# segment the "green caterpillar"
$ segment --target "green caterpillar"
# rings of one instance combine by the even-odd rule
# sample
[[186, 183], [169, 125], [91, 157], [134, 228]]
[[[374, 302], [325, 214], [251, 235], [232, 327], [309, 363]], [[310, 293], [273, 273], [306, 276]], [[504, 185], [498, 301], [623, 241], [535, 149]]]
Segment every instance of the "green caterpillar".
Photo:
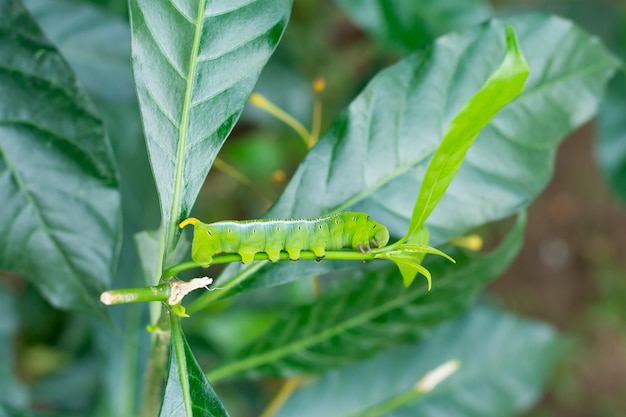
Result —
[[364, 254], [371, 251], [371, 246], [378, 247], [385, 246], [389, 240], [389, 233], [386, 227], [369, 218], [366, 213], [352, 212], [344, 212], [313, 219], [296, 219], [284, 220], [272, 219], [245, 221], [222, 221], [209, 224], [203, 223], [195, 218], [189, 218], [181, 222], [178, 227], [182, 228], [190, 224], [194, 225], [194, 234], [192, 246], [192, 259], [197, 263], [204, 266], [211, 264], [213, 256], [220, 253], [236, 253], [240, 255], [243, 263], [248, 264], [252, 262], [256, 253], [265, 252], [271, 262], [279, 261], [281, 251], [286, 251], [292, 261], [299, 259], [301, 250], [313, 251], [318, 261], [324, 257], [327, 250], [331, 251], [346, 248], [357, 249]]

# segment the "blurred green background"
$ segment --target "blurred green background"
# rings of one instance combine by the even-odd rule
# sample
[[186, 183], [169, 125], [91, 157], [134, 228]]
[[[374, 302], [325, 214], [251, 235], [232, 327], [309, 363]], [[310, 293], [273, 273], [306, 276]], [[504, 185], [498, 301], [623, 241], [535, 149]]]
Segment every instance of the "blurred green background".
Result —
[[[554, 324], [569, 338], [567, 349], [542, 400], [526, 415], [536, 417], [562, 416], [567, 417], [624, 416], [626, 412], [626, 149], [626, 90], [623, 73], [610, 86], [608, 100], [600, 118], [569, 137], [559, 149], [553, 181], [531, 207], [524, 249], [509, 270], [489, 288], [489, 294], [509, 310]], [[358, 16], [346, 12], [355, 1], [295, 0], [292, 18], [282, 43], [264, 72], [256, 90], [309, 127], [315, 97], [311, 86], [316, 77], [324, 77], [322, 132], [375, 73], [406, 54], [407, 36], [400, 21], [392, 30], [381, 26], [367, 14], [366, 6]], [[0, 332], [11, 336], [17, 328], [17, 338], [4, 338], [0, 348], [6, 358], [14, 355], [21, 384], [34, 386], [34, 397], [44, 410], [47, 404], [60, 404], [66, 410], [83, 409], [94, 398], [84, 395], [66, 396], [67, 390], [74, 387], [81, 393], [97, 392], [95, 374], [102, 366], [91, 353], [93, 342], [89, 319], [53, 309], [19, 278], [3, 272], [0, 308], [5, 308]], [[280, 192], [308, 149], [293, 131], [263, 111], [249, 107], [220, 154], [221, 159], [252, 181], [247, 185], [222, 170], [212, 169], [194, 212], [206, 220], [259, 218]], [[422, 21], [409, 39], [410, 46], [420, 48], [442, 33], [478, 23], [489, 16], [534, 11], [554, 13], [571, 19], [601, 38], [619, 57], [626, 58], [626, 3], [590, 0], [512, 1], [444, 0], [451, 15], [463, 7], [475, 10], [457, 19], [434, 15]], [[126, 226], [135, 231], [156, 228], [158, 204], [148, 180], [141, 178], [147, 171], [147, 159], [141, 159], [134, 168], [144, 174], [122, 173], [122, 178], [131, 178], [146, 194], [134, 196], [139, 210], [130, 214]], [[139, 120], [122, 122], [109, 115], [109, 128], [122, 130], [130, 142], [117, 146], [118, 154], [139, 155], [144, 152], [139, 135]], [[94, 0], [89, 3], [125, 20], [128, 8], [124, 0]], [[247, 392], [263, 404], [276, 388], [270, 380], [264, 393], [241, 383], [235, 395]], [[296, 285], [284, 290], [286, 297], [297, 299], [306, 292]], [[190, 342], [201, 340], [202, 328], [188, 329]], [[109, 114], [124, 113], [123, 105], [117, 103]], [[255, 328], [259, 332], [266, 318], [260, 316]], [[224, 341], [224, 350], [242, 341]], [[148, 354], [148, 347], [138, 340], [137, 346]], [[145, 313], [136, 319], [137, 325], [146, 321]], [[233, 410], [233, 415], [243, 415], [245, 410]], [[123, 33], [115, 42], [125, 42]], [[415, 1], [415, 7], [429, 2]], [[22, 395], [19, 389], [9, 395]]]

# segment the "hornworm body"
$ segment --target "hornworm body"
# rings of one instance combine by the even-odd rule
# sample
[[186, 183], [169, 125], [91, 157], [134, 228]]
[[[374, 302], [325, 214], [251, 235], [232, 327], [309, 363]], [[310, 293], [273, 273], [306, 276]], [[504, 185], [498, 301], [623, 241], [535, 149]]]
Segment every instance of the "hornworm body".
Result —
[[270, 219], [246, 221], [223, 221], [207, 224], [190, 217], [179, 224], [181, 228], [189, 224], [194, 225], [194, 236], [192, 246], [192, 259], [200, 265], [207, 266], [211, 264], [213, 256], [220, 253], [238, 253], [245, 265], [252, 262], [256, 253], [266, 253], [270, 261], [275, 262], [279, 260], [281, 251], [286, 251], [292, 261], [299, 259], [301, 250], [311, 250], [318, 260], [322, 259], [327, 251], [334, 251], [346, 248], [359, 250], [364, 254], [372, 248], [385, 246], [389, 240], [389, 233], [386, 227], [369, 218], [366, 213], [352, 212], [344, 212], [313, 219], [292, 219], [288, 220]]

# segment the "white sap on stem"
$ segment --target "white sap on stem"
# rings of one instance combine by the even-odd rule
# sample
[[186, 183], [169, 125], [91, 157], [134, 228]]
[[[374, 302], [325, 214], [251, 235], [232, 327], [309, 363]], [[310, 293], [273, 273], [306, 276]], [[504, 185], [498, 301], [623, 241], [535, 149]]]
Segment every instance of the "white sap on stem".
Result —
[[170, 295], [167, 301], [168, 305], [175, 305], [179, 304], [186, 295], [190, 292], [200, 288], [206, 288], [208, 291], [208, 286], [213, 282], [213, 278], [205, 276], [206, 277], [195, 278], [189, 281], [175, 281], [171, 283], [171, 290]]

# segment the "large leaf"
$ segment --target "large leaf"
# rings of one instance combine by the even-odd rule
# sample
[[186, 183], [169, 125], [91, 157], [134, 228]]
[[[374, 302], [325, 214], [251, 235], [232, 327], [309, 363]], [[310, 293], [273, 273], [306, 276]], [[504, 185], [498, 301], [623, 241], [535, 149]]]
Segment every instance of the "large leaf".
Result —
[[0, 268], [10, 269], [29, 279], [54, 306], [65, 308], [98, 308], [98, 294], [109, 285], [116, 264], [120, 228], [118, 180], [109, 143], [93, 107], [79, 87], [71, 70], [55, 49], [48, 43], [25, 10], [16, 0], [1, 0], [0, 5], [0, 153], [0, 201], [4, 202], [0, 216]]
[[172, 341], [170, 358], [169, 373], [164, 398], [159, 417], [177, 417], [181, 416], [194, 417], [227, 417], [228, 415], [195, 359], [180, 328], [173, 328]]
[[132, 0], [131, 7], [133, 65], [149, 154], [160, 198], [167, 251], [172, 248], [178, 232], [177, 223], [188, 215], [206, 175], [220, 148], [240, 114], [263, 66], [279, 41], [287, 22], [291, 5], [291, 0], [222, 1], [194, 0]]
[[90, 5], [62, 0], [23, 0], [25, 4], [46, 34], [62, 52], [92, 97], [109, 102], [121, 102], [136, 101], [130, 63], [130, 31], [127, 23]]
[[[476, 93], [501, 62], [505, 45], [503, 24], [496, 19], [478, 28], [444, 36], [427, 49], [413, 54], [377, 75], [336, 121], [306, 157], [268, 217], [314, 217], [320, 214], [353, 209], [366, 212], [390, 228], [393, 236], [405, 235], [426, 167], [448, 125], [470, 96]], [[581, 125], [594, 115], [608, 77], [614, 72], [617, 63], [598, 41], [564, 19], [540, 15], [524, 15], [510, 20], [532, 71], [524, 92], [497, 115], [481, 133], [467, 155], [464, 163], [445, 195], [426, 223], [431, 232], [431, 245], [438, 245], [475, 227], [510, 215], [526, 205], [542, 190], [551, 176], [555, 151], [563, 137]], [[234, 290], [238, 291], [253, 287], [273, 285], [321, 273], [335, 266], [327, 261], [319, 264], [303, 261], [298, 264], [231, 266], [219, 279], [218, 286], [235, 279], [239, 283]], [[224, 294], [216, 292], [202, 297], [192, 308], [197, 308]]]
[[536, 401], [561, 347], [553, 329], [544, 324], [522, 319], [492, 308], [476, 307], [463, 317], [440, 326], [429, 337], [419, 344], [396, 348], [365, 362], [330, 372], [294, 394], [278, 413], [276, 417], [296, 416], [349, 416], [376, 406], [397, 395], [411, 389], [422, 376], [447, 361], [455, 359], [460, 360], [460, 368], [432, 391], [386, 415], [397, 417], [433, 417], [437, 416], [456, 417], [502, 417], [519, 415]]
[[425, 45], [438, 36], [453, 30], [458, 30], [481, 22], [489, 18], [491, 14], [487, 3], [480, 0], [473, 0], [460, 2], [456, 0], [440, 0], [436, 1], [422, 0], [337, 0], [337, 2], [357, 24], [385, 45], [389, 44], [399, 46], [405, 49], [412, 50]]
[[[106, 13], [100, 9], [88, 4], [79, 4], [66, 0], [27, 0], [25, 3], [48, 37], [52, 40], [75, 71], [91, 97], [95, 100], [104, 120], [120, 170], [124, 223], [127, 232], [125, 244], [129, 242], [131, 233], [158, 225], [158, 202], [144, 142], [141, 132], [141, 123], [131, 70], [130, 29], [128, 22]], [[122, 264], [120, 275], [129, 280]], [[130, 252], [124, 248], [123, 253]]]
[[454, 254], [458, 264], [453, 267], [441, 261], [427, 265], [433, 274], [437, 276], [437, 283], [429, 293], [420, 285], [414, 285], [408, 289], [404, 287], [394, 266], [372, 271], [360, 280], [342, 286], [340, 293], [326, 292], [313, 304], [288, 311], [261, 337], [226, 363], [208, 372], [209, 379], [214, 380], [241, 373], [253, 376], [266, 375], [286, 376], [298, 373], [315, 373], [369, 356], [399, 344], [418, 340], [440, 323], [457, 315], [473, 300], [478, 290], [488, 281], [497, 277], [512, 260], [520, 248], [523, 234], [524, 216], [521, 216], [516, 225], [498, 249], [486, 255]]

